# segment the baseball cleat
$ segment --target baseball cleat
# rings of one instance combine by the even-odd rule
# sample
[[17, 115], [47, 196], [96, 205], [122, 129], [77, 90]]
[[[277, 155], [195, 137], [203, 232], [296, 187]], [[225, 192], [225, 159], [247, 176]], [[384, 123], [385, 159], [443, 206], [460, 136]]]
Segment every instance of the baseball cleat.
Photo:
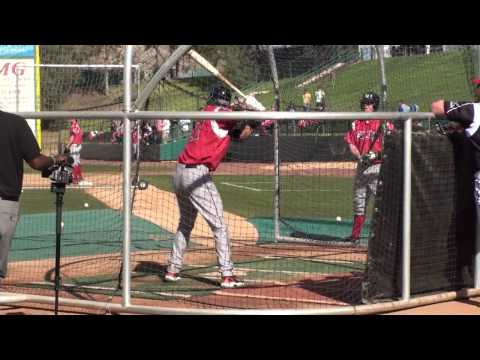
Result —
[[360, 242], [360, 238], [355, 238], [351, 236], [350, 236], [346, 238], [345, 239], [346, 242], [350, 242], [355, 245], [358, 245]]
[[178, 275], [178, 273], [168, 272], [167, 272], [164, 277], [164, 280], [167, 282], [177, 282], [182, 279]]
[[239, 280], [234, 276], [225, 276], [223, 277], [222, 278], [221, 287], [224, 288], [237, 288], [245, 286], [245, 283]]
[[81, 186], [92, 186], [93, 184], [94, 183], [84, 180], [82, 180], [78, 182], [78, 185]]

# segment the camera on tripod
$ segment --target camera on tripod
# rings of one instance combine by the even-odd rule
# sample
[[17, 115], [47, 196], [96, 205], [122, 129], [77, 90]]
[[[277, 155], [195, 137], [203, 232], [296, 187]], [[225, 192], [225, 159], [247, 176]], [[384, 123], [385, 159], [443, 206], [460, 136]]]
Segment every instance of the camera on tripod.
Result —
[[53, 184], [58, 185], [70, 185], [73, 181], [73, 171], [72, 166], [74, 161], [72, 157], [68, 156], [66, 162], [55, 162], [53, 166], [52, 166], [46, 170], [42, 171], [42, 178], [49, 178]]

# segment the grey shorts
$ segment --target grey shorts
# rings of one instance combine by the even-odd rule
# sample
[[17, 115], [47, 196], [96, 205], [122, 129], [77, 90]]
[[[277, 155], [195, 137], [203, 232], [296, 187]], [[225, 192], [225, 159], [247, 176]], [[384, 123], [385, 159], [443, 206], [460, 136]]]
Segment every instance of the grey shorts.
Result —
[[0, 200], [0, 277], [6, 277], [7, 273], [8, 258], [12, 239], [14, 235], [16, 226], [18, 222], [19, 216], [19, 202], [13, 201]]

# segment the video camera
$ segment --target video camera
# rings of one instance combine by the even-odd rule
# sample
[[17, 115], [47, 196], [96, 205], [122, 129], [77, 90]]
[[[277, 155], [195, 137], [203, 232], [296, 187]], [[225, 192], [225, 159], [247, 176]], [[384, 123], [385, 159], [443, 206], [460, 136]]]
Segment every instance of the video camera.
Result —
[[51, 179], [54, 185], [70, 185], [73, 181], [73, 171], [72, 166], [74, 161], [72, 157], [68, 156], [66, 162], [59, 163], [55, 162], [54, 165], [43, 171], [42, 172], [42, 177]]

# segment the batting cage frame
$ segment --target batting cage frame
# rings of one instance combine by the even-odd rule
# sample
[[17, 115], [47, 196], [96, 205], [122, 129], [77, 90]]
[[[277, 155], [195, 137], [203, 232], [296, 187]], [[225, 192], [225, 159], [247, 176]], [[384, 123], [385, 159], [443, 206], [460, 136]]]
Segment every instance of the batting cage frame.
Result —
[[[480, 239], [476, 236], [476, 252], [474, 270], [474, 288], [466, 288], [462, 292], [454, 291], [431, 295], [412, 296], [411, 268], [412, 180], [412, 122], [419, 120], [431, 120], [435, 116], [428, 112], [403, 113], [397, 112], [376, 112], [375, 118], [381, 120], [399, 121], [402, 125], [403, 135], [403, 156], [401, 246], [401, 298], [379, 303], [323, 308], [295, 309], [194, 309], [178, 307], [166, 307], [158, 305], [142, 305], [132, 304], [132, 224], [133, 198], [137, 190], [137, 186], [132, 186], [132, 176], [138, 178], [138, 171], [132, 175], [132, 139], [127, 135], [123, 142], [122, 181], [122, 228], [121, 275], [121, 302], [117, 303], [61, 297], [59, 301], [60, 305], [106, 310], [111, 312], [149, 314], [286, 314], [369, 314], [403, 309], [460, 298], [480, 295]], [[340, 120], [369, 120], [372, 115], [361, 112], [297, 112], [275, 111], [231, 113], [208, 113], [196, 111], [145, 111], [145, 106], [151, 93], [169, 70], [191, 49], [193, 45], [182, 45], [166, 60], [137, 97], [135, 102], [132, 101], [132, 74], [134, 45], [125, 46], [123, 96], [123, 111], [70, 111], [18, 112], [23, 118], [35, 118], [59, 120], [74, 118], [81, 119], [122, 119], [126, 134], [131, 132], [133, 122], [144, 120], [166, 119], [177, 120], [185, 119], [200, 120], [258, 120], [271, 119], [274, 124], [274, 195], [272, 212], [274, 221], [274, 242], [304, 245], [318, 244], [318, 241], [307, 236], [303, 237], [281, 236], [280, 231], [280, 185], [279, 124], [297, 120], [332, 122]], [[53, 304], [55, 299], [51, 296], [5, 293], [0, 293], [0, 304], [11, 304], [32, 303]], [[278, 110], [279, 96], [279, 83], [272, 46], [269, 46], [271, 64], [271, 72]], [[382, 104], [387, 99], [387, 83], [382, 69], [381, 74]], [[345, 243], [322, 241], [321, 245], [325, 247], [334, 246], [338, 248], [350, 245]], [[137, 167], [141, 165], [137, 157]]]

